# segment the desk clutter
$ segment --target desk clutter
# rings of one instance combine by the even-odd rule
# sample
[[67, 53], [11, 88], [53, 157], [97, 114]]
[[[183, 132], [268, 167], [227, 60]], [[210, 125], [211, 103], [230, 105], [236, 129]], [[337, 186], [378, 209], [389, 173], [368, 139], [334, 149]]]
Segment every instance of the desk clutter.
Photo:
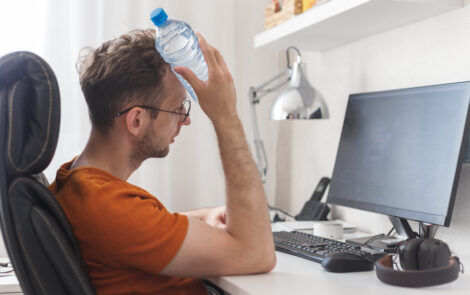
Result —
[[[438, 285], [452, 282], [458, 278], [459, 272], [463, 272], [463, 266], [458, 257], [452, 256], [448, 245], [442, 241], [430, 238], [426, 239], [413, 238], [399, 243], [394, 254], [379, 251], [365, 244], [359, 245], [318, 236], [298, 231], [279, 231], [273, 233], [274, 242], [276, 251], [285, 253], [316, 262], [321, 264], [326, 271], [338, 273], [369, 271], [376, 269], [377, 278], [384, 283], [404, 287], [424, 287]], [[399, 259], [400, 265], [395, 261]]]

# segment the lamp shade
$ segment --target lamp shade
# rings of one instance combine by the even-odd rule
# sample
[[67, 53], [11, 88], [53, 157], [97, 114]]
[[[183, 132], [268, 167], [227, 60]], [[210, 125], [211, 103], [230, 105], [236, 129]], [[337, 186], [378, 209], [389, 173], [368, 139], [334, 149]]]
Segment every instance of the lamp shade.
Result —
[[299, 61], [293, 63], [291, 77], [288, 87], [283, 90], [276, 98], [272, 106], [270, 116], [272, 120], [313, 119], [329, 119], [329, 112], [324, 99], [321, 93], [310, 85], [306, 77], [305, 72], [306, 64]]

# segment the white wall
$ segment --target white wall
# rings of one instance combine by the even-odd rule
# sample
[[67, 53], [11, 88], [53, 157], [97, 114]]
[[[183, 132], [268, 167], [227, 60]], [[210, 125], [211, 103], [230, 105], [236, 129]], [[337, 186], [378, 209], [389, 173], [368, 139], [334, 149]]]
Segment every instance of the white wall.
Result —
[[[307, 71], [311, 82], [325, 95], [330, 111], [331, 119], [322, 121], [282, 122], [277, 126], [277, 140], [270, 138], [266, 140], [272, 143], [276, 141], [276, 152], [268, 155], [271, 159], [275, 158], [278, 164], [275, 180], [269, 180], [268, 187], [275, 187], [275, 199], [278, 206], [292, 212], [298, 212], [322, 176], [331, 176], [337, 149], [348, 96], [351, 93], [365, 92], [470, 80], [470, 4], [461, 9], [394, 30], [360, 40], [322, 53], [302, 52], [304, 60], [308, 65]], [[464, 165], [461, 183], [458, 193], [451, 228], [443, 228], [438, 231], [437, 237], [447, 240], [452, 248], [460, 255], [465, 255], [466, 246], [470, 243], [469, 215], [470, 205], [470, 165]], [[373, 233], [387, 232], [391, 225], [385, 216], [337, 206], [333, 211], [333, 215], [355, 224], [363, 230]], [[266, 138], [273, 134], [262, 129]], [[258, 52], [269, 52], [269, 49], [259, 49]]]

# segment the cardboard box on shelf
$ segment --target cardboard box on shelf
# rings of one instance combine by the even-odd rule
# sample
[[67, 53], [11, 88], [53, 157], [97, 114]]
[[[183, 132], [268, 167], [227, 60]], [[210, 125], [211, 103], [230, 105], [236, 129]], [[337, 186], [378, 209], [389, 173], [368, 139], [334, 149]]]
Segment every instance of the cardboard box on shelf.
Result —
[[303, 0], [302, 3], [302, 12], [303, 12], [309, 9], [315, 5], [317, 1], [318, 0]]
[[303, 3], [301, 2], [304, 0], [284, 0], [278, 11], [275, 10], [278, 9], [277, 2], [270, 3], [265, 9], [265, 29], [271, 28], [281, 23], [286, 21], [295, 15], [302, 13], [303, 9], [302, 8]]

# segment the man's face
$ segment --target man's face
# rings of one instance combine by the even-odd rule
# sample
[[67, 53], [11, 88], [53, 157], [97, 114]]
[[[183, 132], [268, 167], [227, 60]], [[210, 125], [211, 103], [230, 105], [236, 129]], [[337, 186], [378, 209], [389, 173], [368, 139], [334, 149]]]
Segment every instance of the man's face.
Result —
[[[180, 115], [166, 112], [159, 112], [156, 120], [151, 119], [145, 127], [145, 129], [142, 135], [136, 144], [134, 151], [134, 159], [142, 161], [148, 158], [162, 158], [169, 154], [169, 145], [174, 142], [175, 137], [179, 134], [180, 130], [183, 125], [189, 125], [191, 121], [190, 117], [186, 118], [185, 122], [180, 122]], [[173, 72], [168, 71], [164, 78], [164, 87], [162, 95], [165, 96], [164, 101], [160, 107], [160, 109], [170, 111], [179, 112], [183, 101], [187, 99], [186, 91]], [[150, 113], [146, 114], [150, 117]], [[183, 110], [185, 113], [187, 110]]]

